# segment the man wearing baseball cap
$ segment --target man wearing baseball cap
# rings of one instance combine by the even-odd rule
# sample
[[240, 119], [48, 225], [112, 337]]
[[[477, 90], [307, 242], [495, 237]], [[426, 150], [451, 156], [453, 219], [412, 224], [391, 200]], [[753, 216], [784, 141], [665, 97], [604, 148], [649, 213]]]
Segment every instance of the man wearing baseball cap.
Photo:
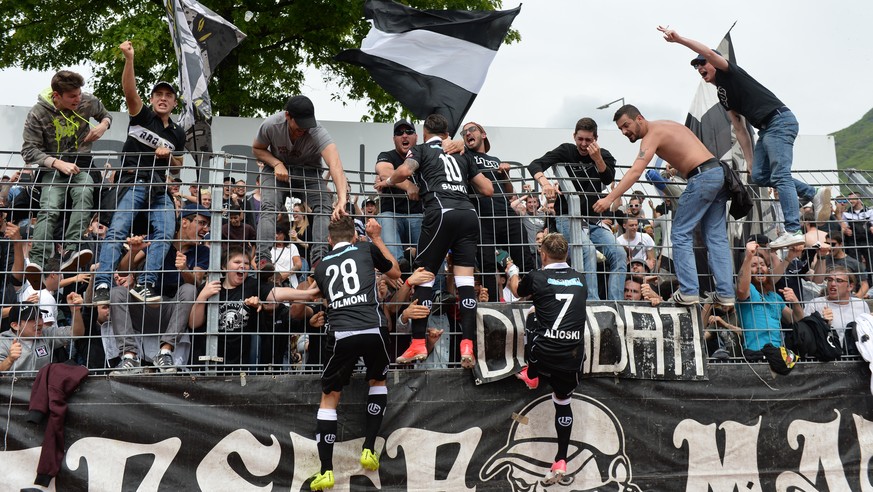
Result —
[[113, 274], [123, 254], [123, 245], [129, 234], [135, 217], [142, 210], [148, 210], [149, 221], [153, 231], [144, 269], [130, 293], [137, 299], [144, 302], [157, 302], [161, 295], [155, 291], [155, 284], [165, 256], [169, 250], [175, 229], [175, 204], [167, 192], [166, 173], [178, 174], [178, 169], [182, 164], [180, 153], [186, 142], [185, 131], [169, 117], [177, 104], [176, 90], [167, 82], [158, 82], [152, 89], [149, 101], [151, 106], [145, 106], [137, 90], [134, 69], [134, 48], [129, 40], [119, 46], [125, 60], [122, 76], [122, 87], [130, 118], [127, 138], [123, 147], [124, 157], [118, 180], [117, 202], [106, 237], [106, 244], [100, 249], [99, 264], [94, 281], [94, 305], [108, 304]]
[[[382, 227], [382, 236], [394, 258], [401, 258], [405, 247], [417, 244], [420, 234], [423, 210], [422, 202], [418, 200], [418, 186], [410, 180], [380, 189], [380, 206], [377, 220]], [[394, 148], [380, 153], [377, 157], [375, 168], [377, 175], [377, 181], [388, 179], [404, 162], [410, 149], [416, 145], [418, 136], [414, 125], [405, 119], [401, 119], [393, 124], [393, 140]]]
[[[760, 186], [773, 187], [779, 192], [779, 199], [785, 218], [785, 232], [770, 243], [770, 248], [778, 249], [805, 243], [800, 221], [799, 198], [804, 203], [812, 200], [818, 223], [826, 222], [830, 215], [830, 187], [820, 187], [817, 192], [812, 186], [791, 177], [794, 141], [798, 132], [798, 122], [789, 108], [770, 91], [732, 61], [728, 60], [718, 52], [697, 41], [683, 37], [668, 27], [658, 27], [667, 42], [678, 43], [687, 47], [699, 55], [690, 62], [706, 82], [717, 86], [720, 104], [727, 110], [745, 158], [750, 167], [750, 181]], [[753, 151], [751, 138], [743, 118], [758, 130], [758, 140]]]
[[[347, 183], [337, 146], [325, 129], [316, 123], [313, 103], [307, 96], [297, 95], [288, 98], [283, 111], [266, 118], [259, 128], [252, 145], [253, 155], [266, 166], [261, 185], [261, 217], [258, 223], [256, 262], [261, 269], [271, 261], [270, 249], [275, 239], [277, 211], [289, 193], [289, 186], [296, 196], [301, 194], [314, 213], [313, 236], [316, 242], [310, 246], [310, 258], [314, 265], [328, 252], [327, 237], [327, 227], [331, 219], [335, 220], [344, 215], [347, 202]], [[322, 162], [326, 163], [337, 194], [336, 203], [321, 176], [323, 172]]]
[[81, 310], [83, 299], [78, 293], [72, 292], [66, 297], [72, 313], [72, 326], [45, 326], [38, 306], [31, 304], [24, 304], [13, 306], [9, 313], [11, 329], [0, 333], [0, 372], [11, 371], [36, 371], [52, 362], [54, 350], [69, 344], [70, 338], [82, 336], [85, 330]]

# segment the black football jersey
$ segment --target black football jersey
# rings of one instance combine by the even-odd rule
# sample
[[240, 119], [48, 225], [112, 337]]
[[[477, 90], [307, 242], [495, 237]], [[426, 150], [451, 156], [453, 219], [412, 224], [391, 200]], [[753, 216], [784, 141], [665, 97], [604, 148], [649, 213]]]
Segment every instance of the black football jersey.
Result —
[[378, 296], [375, 270], [386, 272], [392, 268], [392, 262], [382, 254], [380, 250], [367, 242], [358, 242], [334, 249], [319, 263], [314, 272], [315, 280], [322, 294], [328, 300], [327, 321], [331, 329], [337, 331], [361, 330], [384, 326], [386, 322], [378, 303]]
[[474, 209], [469, 195], [475, 192], [469, 181], [480, 172], [472, 158], [466, 155], [454, 154], [446, 154], [441, 147], [441, 141], [433, 139], [426, 143], [417, 145], [409, 150], [407, 159], [412, 159], [418, 162], [419, 166], [414, 175], [415, 182], [419, 185], [419, 194], [425, 208], [448, 209]]
[[521, 279], [518, 286], [519, 297], [531, 295], [537, 319], [532, 332], [526, 334], [528, 347], [531, 352], [537, 356], [537, 362], [559, 369], [579, 370], [584, 359], [584, 346], [583, 335], [586, 319], [586, 310], [587, 288], [584, 275], [569, 267], [534, 270]]

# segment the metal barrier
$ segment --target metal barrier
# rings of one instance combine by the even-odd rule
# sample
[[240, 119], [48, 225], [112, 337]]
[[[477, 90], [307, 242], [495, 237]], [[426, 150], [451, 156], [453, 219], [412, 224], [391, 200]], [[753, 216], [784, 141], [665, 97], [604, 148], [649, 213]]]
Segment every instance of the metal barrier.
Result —
[[[326, 219], [331, 209], [308, 210], [305, 199], [315, 195], [308, 185], [315, 180], [330, 183], [324, 172], [298, 176], [290, 185], [272, 188], [281, 198], [276, 211], [260, 210], [260, 190], [252, 183], [263, 174], [254, 171], [251, 158], [231, 154], [196, 155], [200, 168], [184, 167], [185, 180], [166, 182], [164, 176], [169, 169], [151, 166], [152, 154], [132, 175], [131, 168], [120, 167], [118, 155], [94, 153], [90, 184], [73, 183], [64, 176], [49, 182], [54, 171], [11, 168], [13, 152], [0, 152], [0, 164], [8, 163], [0, 172], [12, 178], [0, 183], [0, 206], [6, 213], [5, 240], [0, 240], [0, 261], [5, 261], [3, 292], [4, 317], [12, 305], [24, 302], [31, 293], [18, 286], [27, 271], [14, 260], [16, 251], [23, 255], [35, 245], [44, 259], [42, 265], [46, 278], [56, 271], [48, 258], [61, 256], [58, 249], [74, 241], [63, 236], [76, 209], [67, 192], [85, 186], [92, 194], [86, 237], [78, 238], [95, 254], [91, 266], [99, 261], [101, 249], [129, 245], [128, 237], [154, 234], [156, 226], [148, 204], [137, 207], [138, 218], [132, 221], [129, 230], [118, 231], [115, 238], [106, 238], [107, 228], [119, 213], [118, 203], [125, 192], [140, 186], [152, 197], [170, 193], [178, 234], [181, 212], [186, 202], [199, 202], [211, 211], [207, 236], [193, 242], [208, 246], [208, 260], [194, 258], [195, 263], [206, 263], [205, 282], [216, 281], [234, 271], [223, 265], [229, 246], [242, 246], [249, 256], [241, 275], [266, 283], [275, 274], [262, 271], [255, 257], [270, 244], [271, 264], [297, 248], [301, 267], [275, 271], [279, 284], [293, 285], [305, 278], [311, 269], [309, 251], [326, 245], [326, 237], [315, 237], [311, 229], [314, 221]], [[176, 365], [181, 371], [293, 373], [319, 372], [331, 345], [321, 327], [313, 326], [311, 316], [278, 305], [240, 312], [240, 300], [195, 300], [187, 290], [184, 295], [165, 296], [151, 308], [117, 290], [113, 295], [111, 314], [128, 313], [136, 330], [147, 335], [135, 337], [139, 356], [147, 362], [155, 357], [160, 337], [150, 334], [196, 306], [206, 314], [202, 326], [186, 327], [175, 345]], [[85, 334], [72, 342], [66, 354], [98, 372], [111, 371], [119, 344], [102, 321], [106, 313], [88, 303], [96, 275], [88, 264], [57, 279], [62, 289], [56, 298], [58, 312], [56, 326], [66, 326], [72, 317], [65, 293], [73, 290], [85, 295]], [[456, 367], [460, 331], [455, 322], [454, 297], [450, 276], [440, 275], [431, 323], [434, 354], [422, 365], [427, 368]], [[669, 206], [661, 219], [654, 217], [656, 200], [665, 200], [652, 181], [643, 181], [636, 189], [652, 223], [658, 258], [654, 272], [629, 272], [629, 276], [651, 284], [666, 298], [676, 282], [670, 269]], [[759, 190], [754, 214], [747, 220], [729, 223], [733, 247], [738, 255], [751, 234], [773, 235], [779, 226], [777, 202]], [[798, 174], [816, 186], [834, 186], [834, 196], [856, 191], [861, 201], [873, 198], [873, 187], [867, 172], [848, 171], [839, 176], [847, 184], [814, 181], [822, 173]], [[582, 271], [581, 241], [581, 194], [565, 186], [561, 187], [571, 209], [571, 262]], [[733, 330], [721, 324], [707, 328], [718, 342], [712, 348], [729, 360], [741, 360], [742, 351]], [[854, 236], [844, 249], [868, 270], [873, 233], [854, 223]], [[512, 221], [543, 220], [547, 224], [554, 223], [554, 215], [538, 215], [551, 206], [542, 200], [532, 216], [509, 214], [494, 219]], [[288, 227], [290, 237], [280, 240], [257, 229], [265, 216]], [[41, 210], [40, 202], [49, 188], [65, 190], [64, 206], [56, 210]], [[506, 198], [515, 205], [530, 179], [525, 168], [514, 167], [511, 174], [516, 194]], [[389, 339], [393, 357], [405, 347], [409, 335], [400, 327], [391, 326]], [[512, 245], [495, 242], [481, 244], [483, 254], [496, 254], [499, 265]], [[349, 182], [351, 189], [372, 190], [374, 173], [357, 172], [358, 180]], [[142, 274], [142, 268], [126, 268], [113, 272], [113, 283], [130, 282], [128, 275]], [[46, 230], [34, 224], [53, 216], [59, 224], [43, 238], [33, 236]], [[487, 285], [502, 285], [501, 271], [481, 272], [477, 278], [491, 277]], [[603, 261], [598, 263], [599, 286], [606, 285]], [[231, 221], [235, 204], [241, 206], [242, 222]], [[177, 273], [171, 265], [150, 272], [160, 275]], [[228, 175], [246, 183], [231, 187], [223, 180]], [[371, 215], [353, 208], [348, 212], [364, 221]], [[521, 246], [536, 250], [534, 238], [528, 235]], [[52, 311], [51, 300], [38, 300], [39, 308]], [[822, 225], [830, 230], [845, 229], [838, 221]], [[394, 245], [402, 249], [416, 246], [413, 241], [404, 241]], [[386, 301], [387, 308], [398, 309], [405, 303]], [[695, 247], [704, 261], [698, 263], [705, 267], [705, 248]], [[811, 291], [816, 290], [815, 283], [799, 282]], [[707, 285], [708, 274], [701, 269], [702, 285]], [[318, 303], [308, 303], [309, 308], [319, 312]], [[188, 185], [199, 185], [195, 197]], [[221, 332], [219, 326], [233, 327], [233, 331]], [[361, 206], [365, 195], [353, 198]], [[535, 181], [530, 195], [537, 196]], [[374, 190], [367, 197], [379, 197]], [[7, 330], [9, 319], [2, 321]]]

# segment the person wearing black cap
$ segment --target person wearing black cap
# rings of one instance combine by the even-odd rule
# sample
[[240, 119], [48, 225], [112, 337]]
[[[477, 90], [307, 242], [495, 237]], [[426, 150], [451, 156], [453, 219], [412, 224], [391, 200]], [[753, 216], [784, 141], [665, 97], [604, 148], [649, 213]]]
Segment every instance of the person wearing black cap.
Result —
[[[344, 215], [347, 202], [347, 182], [337, 147], [326, 130], [317, 124], [314, 113], [314, 107], [309, 97], [298, 95], [289, 98], [283, 111], [266, 118], [260, 127], [252, 145], [253, 155], [266, 166], [261, 185], [261, 218], [258, 223], [257, 266], [261, 268], [270, 262], [270, 248], [274, 241], [276, 228], [276, 214], [288, 193], [288, 184], [297, 196], [302, 190], [304, 199], [314, 211], [313, 232], [315, 242], [310, 249], [310, 259], [316, 264], [327, 252], [327, 227], [331, 219], [335, 220]], [[337, 196], [335, 203], [321, 176], [323, 171], [322, 161], [326, 162]]]
[[[93, 142], [101, 138], [110, 125], [112, 117], [98, 98], [81, 90], [85, 80], [79, 73], [63, 70], [52, 76], [50, 88], [40, 94], [37, 103], [30, 111], [25, 122], [21, 155], [25, 164], [48, 168], [39, 174], [40, 190], [40, 205], [34, 230], [33, 247], [30, 253], [31, 264], [27, 266], [28, 278], [37, 289], [45, 260], [54, 254], [56, 225], [67, 215], [62, 212], [69, 197], [70, 211], [61, 243], [63, 251], [60, 260], [62, 271], [75, 271], [90, 264], [93, 252], [82, 247], [81, 240], [87, 227], [93, 204], [93, 178], [91, 174], [92, 160], [91, 151]], [[90, 119], [101, 122], [95, 126]]]
[[[382, 227], [382, 236], [395, 258], [401, 258], [405, 247], [417, 244], [420, 234], [423, 210], [421, 202], [418, 198], [418, 186], [413, 182], [409, 180], [380, 189], [380, 209], [377, 220]], [[403, 118], [393, 124], [393, 138], [394, 148], [380, 153], [377, 158], [375, 169], [378, 181], [388, 179], [399, 166], [405, 161], [408, 151], [417, 144], [417, 134], [414, 125]]]
[[150, 106], [145, 106], [137, 90], [134, 69], [134, 49], [130, 41], [125, 41], [119, 47], [125, 59], [121, 82], [130, 118], [127, 138], [123, 146], [124, 158], [118, 181], [117, 203], [107, 235], [105, 244], [101, 249], [95, 281], [94, 304], [108, 304], [113, 273], [123, 253], [123, 244], [131, 230], [134, 219], [140, 210], [147, 209], [153, 233], [144, 268], [130, 294], [142, 301], [153, 302], [160, 300], [160, 294], [154, 290], [158, 272], [170, 247], [175, 229], [176, 215], [175, 204], [166, 191], [166, 172], [169, 167], [174, 175], [182, 164], [181, 157], [173, 154], [184, 149], [186, 139], [184, 129], [171, 120], [171, 114], [177, 103], [176, 89], [168, 82], [159, 82], [153, 87], [150, 97]]
[[[140, 354], [136, 338], [148, 328], [158, 327], [160, 347], [158, 354], [150, 354], [153, 364], [162, 372], [171, 373], [176, 371], [174, 353], [179, 338], [187, 329], [187, 323], [198, 288], [203, 283], [209, 264], [209, 248], [200, 243], [209, 230], [210, 211], [199, 205], [193, 204], [182, 209], [179, 229], [163, 259], [154, 287], [157, 294], [161, 296], [157, 305], [132, 302], [133, 291], [123, 286], [112, 287], [110, 295], [112, 324], [119, 352], [123, 357], [111, 375], [129, 375], [141, 372], [142, 357], [146, 354]], [[119, 271], [132, 271], [138, 269], [147, 257], [151, 248], [148, 237], [135, 236], [126, 241], [130, 248], [119, 264]]]
[[52, 362], [54, 350], [68, 345], [71, 337], [78, 337], [84, 335], [84, 324], [81, 311], [83, 300], [78, 293], [72, 292], [66, 297], [72, 313], [72, 326], [66, 326], [44, 326], [42, 316], [37, 306], [25, 304], [13, 306], [9, 313], [11, 329], [0, 333], [0, 371], [36, 371]]
[[[675, 30], [658, 26], [667, 42], [677, 43], [687, 47], [699, 55], [690, 62], [705, 81], [717, 86], [720, 104], [727, 110], [750, 171], [750, 181], [760, 186], [774, 187], [779, 193], [779, 200], [785, 219], [785, 232], [769, 243], [770, 247], [776, 249], [804, 243], [800, 222], [799, 199], [805, 203], [812, 200], [818, 223], [826, 222], [830, 215], [830, 188], [823, 186], [817, 191], [812, 186], [791, 177], [794, 141], [797, 135], [799, 126], [794, 114], [770, 91], [732, 61], [727, 59], [718, 52], [697, 41], [680, 36]], [[753, 152], [752, 141], [743, 118], [758, 130], [758, 139]]]

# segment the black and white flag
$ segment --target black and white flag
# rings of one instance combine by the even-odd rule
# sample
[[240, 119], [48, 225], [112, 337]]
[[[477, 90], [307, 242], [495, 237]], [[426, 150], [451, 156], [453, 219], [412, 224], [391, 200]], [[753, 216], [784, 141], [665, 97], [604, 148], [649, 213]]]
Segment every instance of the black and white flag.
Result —
[[185, 109], [179, 121], [180, 125], [188, 131], [198, 121], [209, 121], [212, 116], [211, 102], [207, 86], [214, 69], [246, 36], [238, 28], [195, 0], [167, 0], [165, 5], [171, 35], [178, 60], [180, 84]]
[[365, 67], [377, 83], [420, 120], [433, 113], [442, 114], [448, 119], [451, 134], [456, 131], [483, 84], [489, 67], [521, 7], [504, 11], [417, 10], [389, 0], [367, 0], [364, 9], [365, 17], [371, 21], [372, 27], [359, 49], [346, 50], [337, 55], [336, 59]]

